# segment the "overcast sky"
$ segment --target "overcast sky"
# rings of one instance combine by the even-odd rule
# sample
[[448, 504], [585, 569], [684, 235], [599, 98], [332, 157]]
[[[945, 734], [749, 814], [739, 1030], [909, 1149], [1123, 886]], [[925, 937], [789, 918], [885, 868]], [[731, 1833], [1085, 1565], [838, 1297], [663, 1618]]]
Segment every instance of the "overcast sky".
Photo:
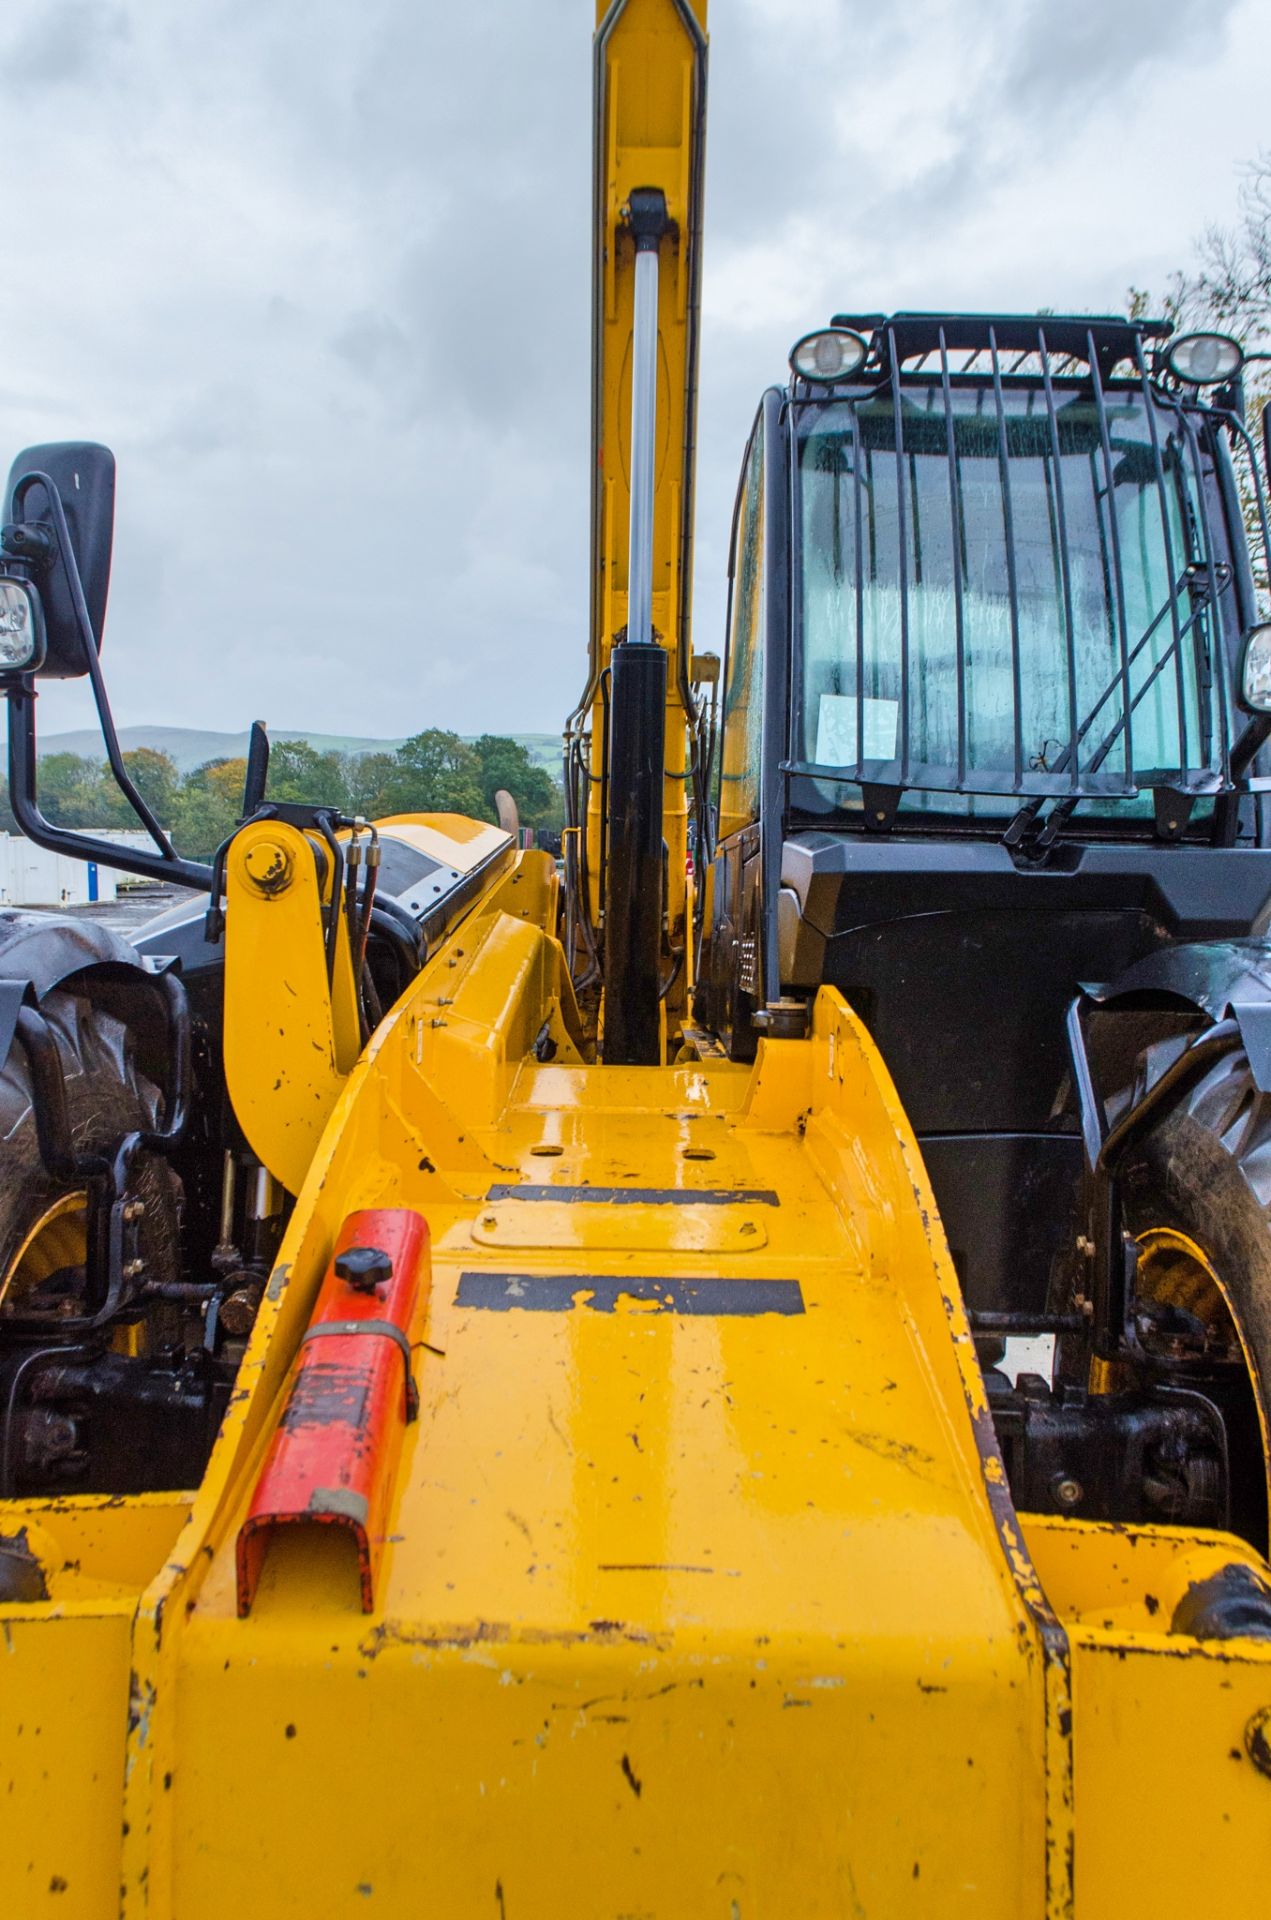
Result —
[[[118, 721], [237, 728], [259, 715], [282, 727], [393, 736], [436, 724], [463, 732], [556, 730], [580, 686], [586, 647], [591, 0], [180, 0], [7, 0], [0, 15], [7, 296], [0, 325], [1, 468], [26, 443], [83, 436], [111, 444], [121, 469], [106, 660]], [[1129, 284], [1160, 288], [1207, 221], [1234, 217], [1239, 165], [1265, 144], [1271, 0], [912, 0], [889, 10], [858, 0], [712, 0], [695, 645], [720, 645], [728, 523], [739, 456], [760, 391], [783, 377], [789, 344], [837, 308], [1120, 309]], [[40, 710], [45, 732], [82, 722], [88, 701], [77, 686], [51, 689]]]

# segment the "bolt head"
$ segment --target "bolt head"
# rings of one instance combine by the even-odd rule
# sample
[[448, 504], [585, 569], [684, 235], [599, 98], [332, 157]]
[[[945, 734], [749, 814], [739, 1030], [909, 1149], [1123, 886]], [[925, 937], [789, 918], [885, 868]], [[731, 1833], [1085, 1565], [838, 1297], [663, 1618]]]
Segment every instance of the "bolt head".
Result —
[[249, 880], [257, 890], [266, 895], [277, 895], [290, 885], [292, 874], [292, 859], [287, 849], [276, 841], [268, 839], [258, 839], [248, 848], [244, 857], [244, 870]]
[[220, 1324], [228, 1332], [234, 1335], [243, 1335], [251, 1331], [260, 1302], [261, 1290], [258, 1283], [249, 1282], [230, 1293], [222, 1303], [220, 1314]]
[[1053, 1484], [1053, 1493], [1058, 1504], [1062, 1507], [1071, 1509], [1079, 1504], [1085, 1494], [1082, 1484], [1074, 1478], [1066, 1476], [1058, 1476]]

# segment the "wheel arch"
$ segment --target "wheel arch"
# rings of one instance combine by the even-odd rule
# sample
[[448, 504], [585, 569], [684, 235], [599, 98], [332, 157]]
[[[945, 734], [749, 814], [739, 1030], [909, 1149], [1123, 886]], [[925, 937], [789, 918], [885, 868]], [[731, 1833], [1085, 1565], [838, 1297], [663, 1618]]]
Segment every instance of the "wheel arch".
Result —
[[1133, 1011], [1162, 1004], [1199, 1014], [1212, 1024], [1230, 1016], [1237, 1022], [1255, 1086], [1260, 1093], [1271, 1092], [1271, 938], [1182, 944], [1152, 952], [1106, 984], [1086, 989], [1090, 998], [1102, 1011]]
[[24, 1004], [37, 1006], [54, 990], [72, 991], [124, 1022], [131, 1032], [142, 1072], [161, 1086], [167, 1079], [167, 1018], [155, 967], [128, 942], [100, 922], [38, 912], [9, 911], [0, 913], [0, 1071], [10, 1055], [19, 1008]]

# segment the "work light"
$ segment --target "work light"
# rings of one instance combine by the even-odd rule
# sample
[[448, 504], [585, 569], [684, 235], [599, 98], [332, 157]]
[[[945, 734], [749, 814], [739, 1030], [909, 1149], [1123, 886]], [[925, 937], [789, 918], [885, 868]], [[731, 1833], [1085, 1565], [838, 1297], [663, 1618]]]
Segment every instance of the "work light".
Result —
[[791, 350], [789, 358], [790, 366], [796, 375], [808, 381], [828, 384], [847, 379], [859, 369], [867, 356], [868, 346], [862, 336], [849, 329], [835, 327], [815, 332], [802, 337]]
[[1246, 708], [1261, 714], [1271, 713], [1271, 624], [1263, 624], [1250, 630], [1244, 641], [1241, 668], [1241, 699]]
[[35, 670], [43, 663], [45, 652], [45, 638], [41, 604], [37, 592], [26, 583], [15, 579], [0, 577], [0, 673]]
[[1243, 363], [1243, 350], [1236, 340], [1218, 333], [1198, 332], [1181, 336], [1169, 343], [1164, 354], [1166, 367], [1177, 378], [1186, 383], [1200, 387], [1231, 378], [1238, 373]]

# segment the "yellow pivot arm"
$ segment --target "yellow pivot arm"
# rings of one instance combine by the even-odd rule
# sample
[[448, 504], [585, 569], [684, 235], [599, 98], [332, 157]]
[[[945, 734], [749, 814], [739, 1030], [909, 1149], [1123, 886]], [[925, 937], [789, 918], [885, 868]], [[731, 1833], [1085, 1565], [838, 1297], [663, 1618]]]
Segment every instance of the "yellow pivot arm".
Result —
[[321, 869], [315, 841], [296, 827], [267, 819], [244, 826], [231, 843], [226, 866], [226, 945], [224, 1055], [227, 1084], [236, 1116], [252, 1148], [272, 1175], [292, 1194], [300, 1191], [317, 1143], [361, 1048], [352, 957], [343, 913], [335, 928], [334, 966], [328, 978], [324, 910], [332, 898], [331, 860]]

